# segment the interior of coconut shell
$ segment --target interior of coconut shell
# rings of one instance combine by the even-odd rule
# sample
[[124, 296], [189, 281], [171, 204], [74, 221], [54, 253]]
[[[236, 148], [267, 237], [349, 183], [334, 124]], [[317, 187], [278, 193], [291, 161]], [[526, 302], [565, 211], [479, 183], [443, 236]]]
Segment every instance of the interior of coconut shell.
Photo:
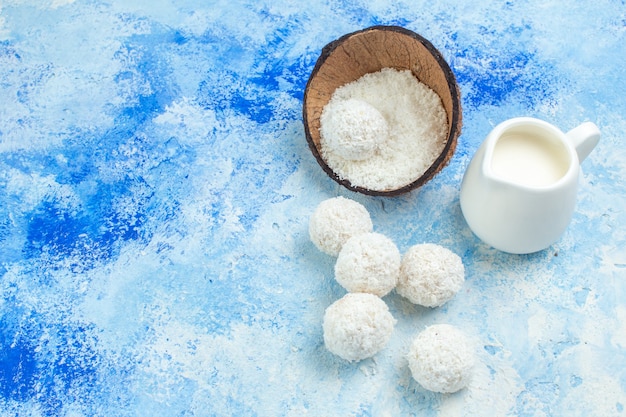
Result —
[[[459, 91], [454, 75], [443, 57], [429, 41], [415, 33], [400, 27], [390, 26], [376, 26], [346, 35], [330, 43], [324, 47], [308, 81], [304, 97], [303, 118], [307, 140], [312, 151], [322, 168], [335, 180], [351, 190], [371, 195], [396, 195], [404, 193], [422, 185], [442, 169], [453, 155], [461, 128], [461, 112]], [[347, 180], [339, 178], [328, 166], [320, 155], [320, 118], [323, 110], [337, 88], [356, 80], [366, 74], [379, 71], [383, 68], [394, 68], [398, 70], [410, 70], [418, 80], [430, 87], [441, 99], [447, 116], [448, 132], [446, 143], [442, 153], [422, 176], [412, 183], [398, 189], [377, 191], [354, 186]]]

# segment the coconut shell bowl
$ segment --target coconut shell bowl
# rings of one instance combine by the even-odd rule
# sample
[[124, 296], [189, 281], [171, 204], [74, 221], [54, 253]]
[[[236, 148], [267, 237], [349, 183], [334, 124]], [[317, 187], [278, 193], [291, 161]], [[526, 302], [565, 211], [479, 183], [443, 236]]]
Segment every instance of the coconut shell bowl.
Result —
[[[453, 156], [462, 125], [462, 115], [459, 89], [452, 71], [440, 52], [425, 38], [409, 30], [396, 26], [375, 26], [344, 35], [331, 42], [323, 48], [306, 85], [303, 103], [303, 120], [307, 142], [314, 156], [324, 171], [334, 180], [352, 191], [375, 196], [394, 196], [403, 194], [422, 186], [444, 168]], [[393, 68], [397, 70], [409, 70], [419, 81], [427, 86], [440, 97], [447, 117], [447, 135], [444, 146], [440, 154], [421, 176], [410, 183], [392, 189], [374, 190], [352, 185], [349, 180], [340, 178], [329, 166], [322, 156], [321, 147], [320, 121], [322, 113], [336, 89], [354, 81], [367, 74], [378, 72], [384, 68]]]

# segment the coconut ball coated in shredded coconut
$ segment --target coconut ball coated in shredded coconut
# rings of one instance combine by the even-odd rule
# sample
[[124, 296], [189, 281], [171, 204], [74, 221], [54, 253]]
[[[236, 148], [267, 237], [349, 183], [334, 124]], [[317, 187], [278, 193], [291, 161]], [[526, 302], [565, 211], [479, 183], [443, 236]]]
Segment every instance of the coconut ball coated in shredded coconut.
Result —
[[419, 333], [412, 343], [407, 358], [409, 367], [413, 377], [422, 387], [431, 391], [443, 393], [453, 393], [466, 387], [471, 379], [473, 367], [475, 362], [475, 353], [471, 344], [463, 332], [451, 325], [445, 324], [437, 324], [429, 327]]
[[328, 255], [337, 256], [345, 242], [354, 235], [371, 232], [373, 227], [369, 212], [363, 205], [355, 201], [340, 196], [322, 201], [318, 206], [310, 218], [309, 223], [309, 232], [310, 238], [317, 248]]
[[392, 334], [396, 321], [389, 311], [385, 302], [375, 295], [366, 293], [348, 293], [328, 307], [325, 312], [323, 320], [323, 337], [326, 348], [334, 354], [348, 361], [359, 361], [373, 356], [386, 346]]
[[372, 156], [387, 139], [389, 135], [389, 130], [386, 119], [374, 106], [365, 101], [353, 98], [345, 99], [334, 98], [324, 108], [320, 118], [321, 145], [330, 152], [333, 152], [348, 160], [364, 160]]
[[366, 292], [382, 297], [389, 293], [396, 285], [399, 277], [401, 258], [400, 252], [392, 240], [382, 234], [372, 232], [351, 237], [343, 246], [337, 258], [335, 266], [335, 278], [340, 285], [350, 292]]
[[464, 266], [460, 257], [448, 249], [436, 244], [427, 243], [412, 246], [404, 255], [401, 263], [399, 280], [396, 289], [397, 293], [406, 298], [413, 303], [428, 307], [439, 307], [454, 297], [461, 288], [465, 279]]

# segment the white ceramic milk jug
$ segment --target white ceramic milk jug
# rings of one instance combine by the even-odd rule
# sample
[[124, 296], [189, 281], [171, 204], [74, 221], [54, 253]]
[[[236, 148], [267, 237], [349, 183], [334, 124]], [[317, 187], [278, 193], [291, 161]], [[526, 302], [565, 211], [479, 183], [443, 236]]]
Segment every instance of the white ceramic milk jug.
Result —
[[581, 163], [598, 143], [600, 136], [597, 126], [590, 122], [584, 123], [565, 134], [550, 123], [534, 118], [522, 117], [507, 120], [493, 129], [475, 154], [466, 171], [461, 186], [460, 203], [463, 214], [471, 230], [482, 240], [495, 248], [509, 253], [522, 254], [543, 250], [559, 239], [571, 220], [574, 211]]

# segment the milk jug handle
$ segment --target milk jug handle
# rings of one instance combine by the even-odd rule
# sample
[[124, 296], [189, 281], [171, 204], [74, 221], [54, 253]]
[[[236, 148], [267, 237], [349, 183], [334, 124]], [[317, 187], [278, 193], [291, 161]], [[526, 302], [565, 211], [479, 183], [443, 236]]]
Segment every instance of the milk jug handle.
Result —
[[571, 143], [575, 148], [578, 155], [579, 162], [581, 162], [588, 156], [598, 143], [601, 135], [597, 126], [591, 122], [586, 122], [565, 133]]

